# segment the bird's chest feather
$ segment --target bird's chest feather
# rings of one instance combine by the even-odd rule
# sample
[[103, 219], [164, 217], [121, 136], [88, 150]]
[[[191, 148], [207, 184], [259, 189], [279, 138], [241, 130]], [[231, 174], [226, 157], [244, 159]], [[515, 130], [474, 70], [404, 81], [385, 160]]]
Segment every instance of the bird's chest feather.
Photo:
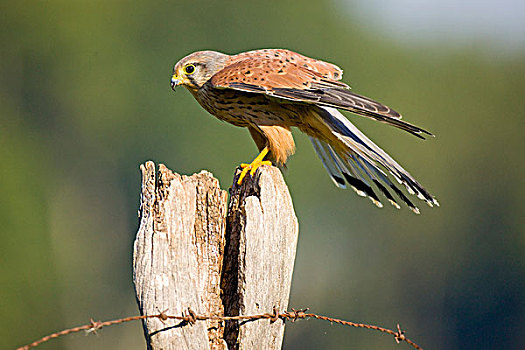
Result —
[[191, 91], [193, 95], [202, 107], [217, 118], [237, 126], [245, 127], [251, 125], [287, 125], [295, 124], [291, 121], [296, 118], [286, 107], [262, 95], [227, 89], [216, 89], [205, 85], [200, 89], [195, 91]]

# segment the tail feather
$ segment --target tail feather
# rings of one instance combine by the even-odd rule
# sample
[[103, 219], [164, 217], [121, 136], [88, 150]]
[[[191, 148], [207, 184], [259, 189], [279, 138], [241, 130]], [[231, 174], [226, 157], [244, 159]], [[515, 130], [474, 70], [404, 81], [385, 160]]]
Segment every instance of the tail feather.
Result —
[[414, 194], [430, 206], [439, 205], [436, 199], [402, 167], [385, 152], [369, 139], [337, 110], [329, 107], [321, 107], [320, 115], [324, 123], [328, 125], [344, 147], [333, 147], [312, 137], [312, 142], [318, 154], [322, 153], [321, 160], [325, 163], [331, 164], [333, 168], [338, 169], [348, 183], [352, 185], [345, 174], [353, 179], [357, 179], [365, 184], [370, 190], [364, 192], [375, 202], [379, 200], [362, 175], [371, 180], [393, 206], [399, 209], [399, 205], [388, 190], [386, 186], [390, 187], [399, 198], [415, 213], [419, 213], [419, 209], [394, 185], [378, 165], [385, 169], [401, 184], [405, 187], [410, 194]]
[[372, 188], [356, 169], [345, 164], [337, 155], [328, 144], [313, 137], [309, 137], [312, 143], [316, 152], [321, 160], [325, 168], [329, 173], [332, 179], [337, 186], [341, 188], [346, 188], [345, 181], [349, 184], [352, 189], [360, 196], [367, 197], [378, 207], [382, 207], [382, 204]]
[[[384, 180], [385, 178], [389, 182], [388, 178], [383, 174], [381, 170], [375, 167], [370, 163], [366, 159], [357, 157], [358, 156], [353, 156], [354, 161], [359, 165], [363, 172], [367, 174], [374, 183], [385, 196], [392, 205], [398, 209], [400, 209], [399, 205], [387, 189], [383, 186], [378, 178], [379, 177]], [[413, 206], [408, 205], [411, 209]]]
[[[408, 199], [400, 189], [396, 187], [384, 173], [379, 169], [378, 169], [371, 164], [367, 162], [368, 168], [375, 172], [377, 176], [382, 181], [390, 187], [394, 192], [414, 213], [419, 214], [420, 212], [418, 208]], [[376, 183], [377, 186], [383, 185], [379, 181], [379, 179]], [[397, 202], [395, 204], [391, 202], [394, 206], [398, 207]]]
[[[375, 194], [364, 178], [363, 175], [367, 176], [385, 196], [392, 205], [398, 209], [400, 209], [399, 205], [388, 191], [378, 180], [360, 161], [367, 161], [356, 154], [352, 155], [348, 157], [343, 161], [337, 156], [335, 156], [335, 151], [329, 146], [332, 151], [334, 155], [339, 161], [344, 163], [348, 169], [352, 169], [352, 172], [368, 185], [373, 194], [369, 197], [378, 207], [382, 207], [379, 199]], [[380, 172], [380, 169], [372, 168], [375, 170]]]
[[351, 162], [346, 162], [340, 158], [334, 150], [326, 142], [320, 142], [335, 163], [341, 171], [345, 179], [355, 192], [359, 195], [363, 197], [367, 197], [377, 206], [381, 208], [382, 204], [370, 185], [362, 174], [362, 172]]
[[373, 200], [377, 197], [370, 186], [366, 179], [362, 176], [360, 172], [352, 163], [346, 164], [328, 144], [322, 141], [321, 143], [325, 150], [330, 156], [333, 161], [336, 165], [341, 171], [344, 177], [349, 184], [351, 184], [354, 189], [359, 194], [364, 197], [367, 196]]
[[335, 185], [340, 188], [346, 188], [345, 181], [340, 169], [334, 162], [332, 158], [326, 152], [323, 146], [319, 140], [315, 138], [310, 137], [311, 142], [314, 147], [314, 149], [321, 160], [325, 168], [329, 174]]

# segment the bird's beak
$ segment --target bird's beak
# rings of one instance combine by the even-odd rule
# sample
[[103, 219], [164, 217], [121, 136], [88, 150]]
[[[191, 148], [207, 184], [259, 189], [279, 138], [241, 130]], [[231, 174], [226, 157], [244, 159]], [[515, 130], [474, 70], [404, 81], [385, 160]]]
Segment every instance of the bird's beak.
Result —
[[171, 82], [171, 86], [174, 91], [175, 89], [175, 87], [182, 84], [182, 79], [180, 79], [176, 73], [172, 75]]

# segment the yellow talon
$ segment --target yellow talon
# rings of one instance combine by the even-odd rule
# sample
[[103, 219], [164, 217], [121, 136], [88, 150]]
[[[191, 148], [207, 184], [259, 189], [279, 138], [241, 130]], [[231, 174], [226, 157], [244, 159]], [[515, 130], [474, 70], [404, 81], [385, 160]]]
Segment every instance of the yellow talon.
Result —
[[249, 171], [250, 171], [250, 175], [253, 176], [259, 167], [263, 165], [272, 165], [271, 161], [265, 161], [263, 160], [269, 151], [267, 147], [265, 147], [261, 152], [252, 162], [253, 163], [247, 164], [243, 163], [240, 165], [243, 169], [241, 173], [237, 182], [238, 186], [239, 185], [243, 182], [242, 181], [248, 172]]

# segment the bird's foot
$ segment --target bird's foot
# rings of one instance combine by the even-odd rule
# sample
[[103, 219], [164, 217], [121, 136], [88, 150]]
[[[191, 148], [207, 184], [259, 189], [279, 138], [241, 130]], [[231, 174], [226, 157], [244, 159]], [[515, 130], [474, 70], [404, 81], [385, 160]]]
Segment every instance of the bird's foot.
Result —
[[248, 164], [243, 163], [240, 165], [243, 170], [242, 171], [237, 182], [238, 186], [239, 185], [243, 182], [242, 181], [248, 172], [250, 172], [250, 175], [253, 177], [259, 167], [263, 165], [272, 165], [272, 161], [263, 160], [267, 153], [268, 153], [268, 149], [266, 146], [257, 157], [249, 164]]
[[250, 175], [253, 176], [258, 168], [263, 165], [272, 165], [272, 161], [258, 161], [254, 160], [252, 163], [248, 164], [243, 163], [240, 165], [243, 169], [241, 173], [237, 182], [239, 186], [242, 182], [242, 181], [248, 172], [249, 171], [250, 171]]

